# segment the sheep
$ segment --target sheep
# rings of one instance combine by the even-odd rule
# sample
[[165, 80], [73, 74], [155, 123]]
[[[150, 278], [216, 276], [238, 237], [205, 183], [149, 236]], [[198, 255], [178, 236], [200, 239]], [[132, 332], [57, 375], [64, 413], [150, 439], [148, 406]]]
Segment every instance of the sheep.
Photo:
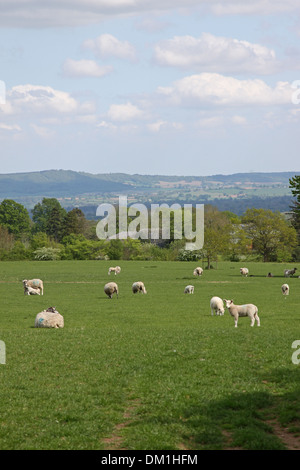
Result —
[[267, 277], [274, 277], [274, 276], [270, 271], [267, 275]]
[[184, 294], [193, 294], [194, 292], [194, 286], [192, 285], [187, 285], [184, 290]]
[[216, 312], [216, 315], [224, 315], [224, 311], [225, 311], [222, 299], [216, 296], [213, 296], [210, 301], [211, 315], [214, 315], [214, 312]]
[[147, 294], [147, 292], [145, 288], [144, 283], [141, 281], [137, 281], [132, 284], [132, 291], [134, 294], [138, 292], [142, 292], [143, 294]]
[[292, 269], [291, 270], [287, 269], [284, 270], [284, 275], [285, 277], [289, 277], [294, 275], [297, 269], [296, 267]]
[[108, 271], [108, 275], [112, 274], [110, 273], [112, 272], [116, 273], [114, 274], [116, 275], [120, 273], [121, 271], [121, 267], [119, 266], [115, 266], [117, 267], [110, 267]]
[[104, 290], [105, 294], [110, 298], [112, 298], [112, 297], [115, 292], [118, 299], [118, 297], [119, 289], [117, 284], [113, 282], [111, 282], [106, 284], [105, 283]]
[[23, 282], [24, 290], [24, 295], [28, 295], [26, 291], [26, 289], [28, 286], [33, 288], [35, 289], [39, 289], [42, 296], [43, 294], [43, 281], [39, 279], [35, 279], [27, 280], [26, 279], [21, 282]]
[[39, 288], [35, 289], [29, 286], [26, 286], [25, 289], [25, 295], [40, 295], [40, 290]]
[[64, 326], [64, 319], [62, 315], [57, 311], [55, 307], [49, 307], [49, 308], [37, 314], [35, 320], [35, 327], [38, 328], [63, 328]]
[[245, 268], [240, 268], [240, 271], [241, 275], [246, 277], [248, 276], [249, 272], [248, 268], [243, 267]]
[[203, 269], [200, 267], [196, 267], [193, 272], [193, 275], [196, 276], [201, 276], [203, 273]]
[[289, 285], [287, 284], [283, 284], [281, 287], [282, 294], [286, 296], [289, 295]]
[[251, 327], [254, 326], [255, 321], [256, 319], [257, 325], [258, 326], [260, 326], [260, 320], [258, 316], [258, 308], [254, 304], [236, 305], [233, 302], [233, 300], [228, 300], [224, 299], [224, 300], [226, 307], [229, 311], [230, 315], [234, 317], [235, 327], [237, 327], [239, 317], [243, 317], [248, 316], [251, 320]]

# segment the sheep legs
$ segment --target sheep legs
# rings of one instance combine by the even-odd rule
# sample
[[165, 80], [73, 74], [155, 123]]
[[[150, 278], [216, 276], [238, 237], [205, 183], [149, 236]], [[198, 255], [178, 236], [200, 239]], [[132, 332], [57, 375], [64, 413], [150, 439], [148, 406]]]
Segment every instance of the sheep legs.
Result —
[[260, 320], [257, 313], [255, 313], [251, 318], [251, 327], [253, 327], [255, 323], [255, 319], [257, 323], [257, 326], [260, 326]]

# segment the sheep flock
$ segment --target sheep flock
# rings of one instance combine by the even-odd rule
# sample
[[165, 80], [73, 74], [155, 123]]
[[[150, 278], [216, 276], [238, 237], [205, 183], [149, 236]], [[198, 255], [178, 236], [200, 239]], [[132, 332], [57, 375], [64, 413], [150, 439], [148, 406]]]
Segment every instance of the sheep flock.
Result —
[[[250, 303], [239, 305], [234, 303], [233, 299], [224, 299], [215, 295], [211, 297], [209, 305], [211, 315], [223, 316], [227, 308], [229, 315], [234, 318], [234, 326], [238, 327], [238, 321], [240, 317], [248, 317], [250, 320], [250, 327], [254, 326], [255, 322], [260, 327], [260, 319], [258, 315], [258, 308], [255, 304]], [[64, 317], [57, 311], [55, 307], [49, 307], [36, 315], [35, 324], [35, 328], [64, 328]], [[44, 295], [44, 282], [39, 278], [28, 280], [26, 279], [22, 281], [24, 290], [24, 295]], [[119, 288], [117, 282], [109, 282], [104, 285], [104, 292], [108, 298], [119, 297]], [[141, 293], [147, 295], [147, 291], [144, 282], [140, 281], [135, 281], [131, 286], [131, 290], [133, 294]], [[289, 284], [283, 283], [280, 288], [283, 295], [286, 299], [290, 292]], [[116, 275], [120, 274], [121, 270], [120, 266], [110, 267], [108, 271], [108, 276], [112, 273]], [[183, 289], [184, 294], [194, 294], [195, 286], [189, 284]], [[284, 277], [294, 276], [296, 272], [297, 268], [283, 270]], [[201, 267], [196, 267], [193, 271], [193, 276], [202, 277], [204, 272]], [[249, 277], [249, 269], [244, 267], [239, 269], [242, 277]], [[266, 277], [275, 277], [269, 272]]]

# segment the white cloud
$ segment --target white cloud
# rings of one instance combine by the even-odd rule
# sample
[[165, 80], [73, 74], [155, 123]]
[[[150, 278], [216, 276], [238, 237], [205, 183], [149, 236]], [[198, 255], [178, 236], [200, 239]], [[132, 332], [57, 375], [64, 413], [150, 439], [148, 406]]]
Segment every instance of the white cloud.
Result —
[[201, 105], [220, 106], [271, 106], [276, 105], [291, 104], [292, 92], [294, 91], [288, 82], [278, 82], [274, 88], [267, 85], [263, 80], [257, 79], [238, 80], [238, 79], [214, 73], [203, 73], [201, 74], [188, 76], [175, 82], [169, 87], [159, 87], [157, 91], [160, 96], [166, 98], [170, 104], [181, 106], [187, 106], [192, 107]]
[[83, 47], [92, 50], [96, 57], [105, 58], [110, 58], [114, 57], [127, 60], [134, 62], [136, 59], [136, 52], [134, 47], [127, 41], [121, 41], [117, 39], [117, 38], [110, 34], [102, 34], [95, 39], [91, 39], [87, 40], [83, 43]]
[[64, 76], [71, 77], [93, 77], [100, 78], [105, 76], [109, 74], [113, 71], [113, 66], [101, 66], [92, 60], [79, 60], [67, 59], [63, 65], [63, 72]]
[[155, 47], [154, 57], [156, 62], [161, 65], [177, 67], [185, 69], [191, 68], [195, 68], [199, 71], [203, 71], [227, 73], [239, 73], [262, 74], [273, 73], [277, 67], [277, 63], [274, 51], [258, 44], [254, 44], [246, 41], [223, 37], [218, 37], [208, 33], [204, 33], [198, 38], [190, 36], [177, 36], [171, 39], [160, 42]]
[[0, 130], [9, 131], [9, 132], [14, 131], [21, 131], [21, 127], [20, 126], [16, 124], [12, 124], [12, 125], [4, 123], [0, 123]]
[[154, 133], [157, 133], [163, 130], [167, 130], [172, 129], [178, 130], [178, 131], [183, 129], [183, 125], [181, 123], [175, 122], [170, 122], [162, 120], [158, 120], [158, 121], [151, 123], [150, 122], [147, 126], [150, 131]]
[[71, 113], [78, 110], [79, 106], [77, 102], [69, 93], [62, 91], [53, 89], [52, 87], [46, 86], [26, 84], [13, 87], [6, 92], [6, 104], [0, 107], [4, 114], [28, 114]]
[[35, 124], [31, 124], [31, 126], [39, 137], [48, 139], [54, 137], [55, 133], [54, 131], [48, 128], [41, 126], [39, 126]]
[[68, 26], [92, 24], [98, 23], [107, 17], [155, 12], [163, 12], [173, 10], [203, 7], [217, 15], [236, 14], [278, 14], [286, 12], [299, 12], [299, 0], [256, 0], [252, 1], [238, 0], [127, 0], [78, 0], [74, 1], [66, 0], [1, 0], [1, 10], [0, 23], [5, 27], [33, 27], [40, 28], [52, 26]]
[[142, 110], [141, 110], [136, 106], [129, 102], [125, 103], [127, 104], [116, 105], [116, 104], [111, 105], [109, 109], [107, 114], [109, 119], [113, 121], [125, 122], [137, 119], [139, 119], [144, 116], [142, 115], [144, 114]]

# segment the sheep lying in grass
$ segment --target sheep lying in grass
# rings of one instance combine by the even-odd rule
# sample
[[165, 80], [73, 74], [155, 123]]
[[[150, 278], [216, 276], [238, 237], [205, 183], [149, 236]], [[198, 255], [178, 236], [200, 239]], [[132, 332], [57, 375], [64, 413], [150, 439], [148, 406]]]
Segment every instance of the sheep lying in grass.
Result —
[[193, 294], [194, 292], [194, 286], [191, 285], [187, 285], [184, 290], [184, 293], [187, 294]]
[[233, 302], [233, 300], [228, 300], [224, 299], [224, 300], [226, 307], [229, 311], [230, 315], [234, 317], [235, 327], [237, 327], [239, 317], [243, 317], [248, 316], [251, 320], [251, 326], [255, 326], [254, 325], [256, 319], [257, 325], [258, 326], [260, 326], [260, 320], [258, 316], [258, 308], [254, 304], [236, 305]]
[[24, 291], [24, 295], [40, 295], [40, 289], [36, 289], [29, 286], [26, 286]]
[[138, 292], [140, 292], [144, 294], [148, 294], [147, 293], [144, 283], [141, 281], [136, 281], [138, 282], [134, 282], [132, 286], [132, 291], [134, 294]]
[[222, 299], [216, 296], [213, 296], [210, 301], [211, 315], [215, 315], [214, 314], [215, 311], [216, 315], [224, 315], [224, 311], [225, 311]]
[[201, 276], [203, 273], [203, 269], [200, 267], [196, 267], [193, 272], [193, 275], [197, 276]]
[[112, 298], [112, 297], [115, 292], [118, 299], [118, 292], [119, 294], [118, 285], [116, 283], [112, 282], [105, 284], [104, 289], [105, 294], [110, 298]]
[[121, 270], [120, 266], [115, 266], [117, 267], [110, 267], [108, 271], [108, 275], [112, 274], [110, 273], [112, 272], [116, 273], [114, 274], [116, 275], [120, 273], [121, 271]]
[[55, 307], [49, 307], [49, 308], [37, 314], [35, 320], [35, 327], [38, 328], [63, 328], [64, 326], [64, 319], [62, 315], [57, 311]]
[[35, 279], [27, 280], [26, 279], [21, 282], [23, 282], [24, 290], [24, 295], [28, 295], [26, 291], [26, 288], [29, 287], [40, 290], [41, 295], [43, 295], [43, 281], [39, 279]]
[[295, 268], [288, 270], [290, 269], [285, 269], [284, 271], [284, 275], [285, 277], [289, 277], [294, 275], [297, 269], [296, 266]]
[[242, 276], [247, 277], [249, 273], [249, 272], [248, 268], [243, 267], [245, 268], [240, 268], [240, 272]]
[[286, 296], [289, 295], [289, 285], [287, 284], [283, 284], [281, 287], [282, 294]]

